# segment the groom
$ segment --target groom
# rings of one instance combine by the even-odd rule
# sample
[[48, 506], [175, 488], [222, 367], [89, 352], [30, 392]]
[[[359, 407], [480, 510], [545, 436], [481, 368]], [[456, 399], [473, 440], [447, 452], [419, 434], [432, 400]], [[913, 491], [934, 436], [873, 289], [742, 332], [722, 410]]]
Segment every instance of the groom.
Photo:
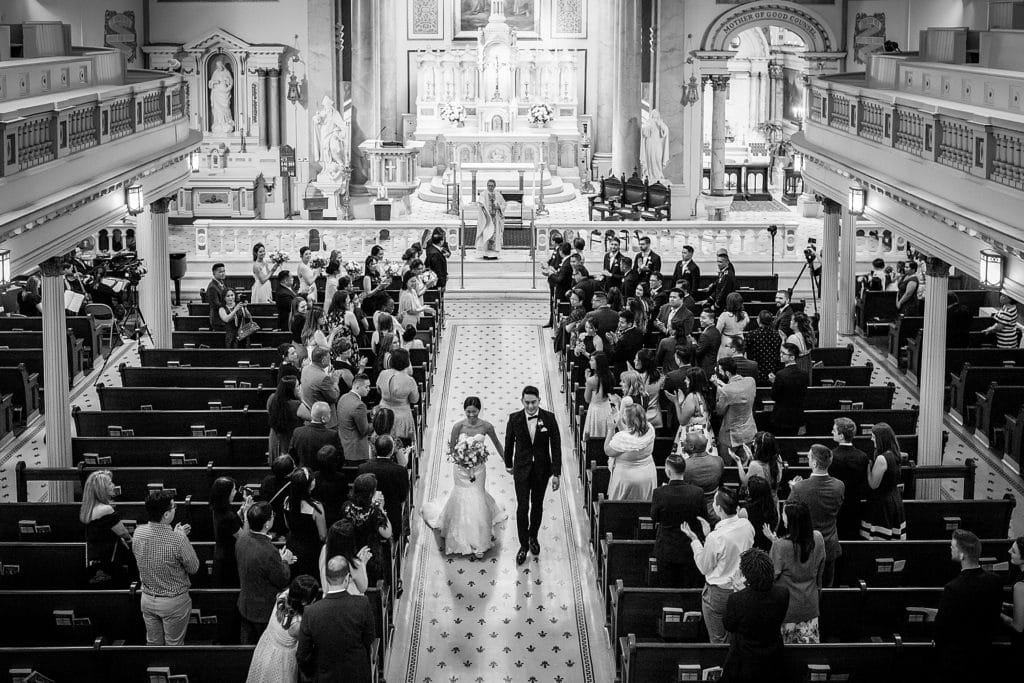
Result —
[[551, 490], [558, 491], [561, 468], [561, 446], [559, 429], [553, 413], [540, 409], [540, 393], [536, 387], [527, 386], [523, 389], [521, 398], [524, 409], [510, 415], [506, 426], [504, 455], [507, 473], [513, 474], [517, 501], [517, 522], [520, 547], [516, 557], [517, 566], [526, 561], [528, 550], [536, 556], [541, 552], [537, 537], [541, 526], [543, 511], [543, 501], [549, 478], [553, 477]]

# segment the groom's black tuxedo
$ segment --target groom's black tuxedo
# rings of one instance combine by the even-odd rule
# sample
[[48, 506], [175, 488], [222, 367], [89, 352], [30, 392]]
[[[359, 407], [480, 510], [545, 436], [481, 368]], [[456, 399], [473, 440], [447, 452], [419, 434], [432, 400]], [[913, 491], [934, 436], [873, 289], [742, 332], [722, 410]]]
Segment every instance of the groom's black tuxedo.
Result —
[[534, 436], [531, 440], [525, 409], [510, 415], [506, 427], [504, 456], [506, 467], [513, 471], [517, 501], [517, 522], [520, 547], [527, 547], [530, 539], [536, 539], [541, 525], [543, 509], [543, 500], [549, 477], [561, 475], [561, 443], [559, 429], [553, 413], [540, 408]]

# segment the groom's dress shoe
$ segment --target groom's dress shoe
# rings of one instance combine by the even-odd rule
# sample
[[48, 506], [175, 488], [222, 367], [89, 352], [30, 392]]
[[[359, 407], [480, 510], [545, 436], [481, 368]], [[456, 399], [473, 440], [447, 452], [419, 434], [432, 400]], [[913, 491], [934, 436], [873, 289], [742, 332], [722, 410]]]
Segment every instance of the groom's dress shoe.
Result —
[[529, 548], [533, 555], [538, 556], [540, 552], [540, 547], [539, 543], [537, 539], [529, 539]]
[[516, 556], [516, 562], [517, 566], [522, 564], [526, 561], [527, 557], [527, 553], [528, 549], [525, 547], [521, 547]]

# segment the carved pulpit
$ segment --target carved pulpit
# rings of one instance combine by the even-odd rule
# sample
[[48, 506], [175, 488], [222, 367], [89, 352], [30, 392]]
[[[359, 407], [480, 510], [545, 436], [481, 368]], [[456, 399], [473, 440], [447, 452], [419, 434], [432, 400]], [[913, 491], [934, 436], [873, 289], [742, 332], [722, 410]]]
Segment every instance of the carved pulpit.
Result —
[[417, 157], [424, 145], [422, 141], [411, 140], [396, 146], [392, 141], [368, 140], [359, 145], [359, 150], [366, 160], [368, 177], [365, 186], [379, 197], [386, 197], [392, 200], [392, 214], [396, 216], [408, 215], [411, 208], [410, 195], [417, 189], [419, 182], [416, 176]]

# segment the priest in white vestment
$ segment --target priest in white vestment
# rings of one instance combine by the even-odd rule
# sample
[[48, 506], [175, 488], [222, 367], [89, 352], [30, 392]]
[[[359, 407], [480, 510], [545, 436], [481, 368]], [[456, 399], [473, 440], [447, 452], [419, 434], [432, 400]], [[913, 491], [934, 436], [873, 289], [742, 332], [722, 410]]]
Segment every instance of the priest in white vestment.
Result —
[[485, 260], [496, 260], [500, 254], [504, 224], [504, 213], [506, 201], [500, 192], [496, 190], [496, 180], [490, 179], [487, 183], [487, 188], [478, 193], [477, 200], [482, 214], [477, 228], [476, 250]]

